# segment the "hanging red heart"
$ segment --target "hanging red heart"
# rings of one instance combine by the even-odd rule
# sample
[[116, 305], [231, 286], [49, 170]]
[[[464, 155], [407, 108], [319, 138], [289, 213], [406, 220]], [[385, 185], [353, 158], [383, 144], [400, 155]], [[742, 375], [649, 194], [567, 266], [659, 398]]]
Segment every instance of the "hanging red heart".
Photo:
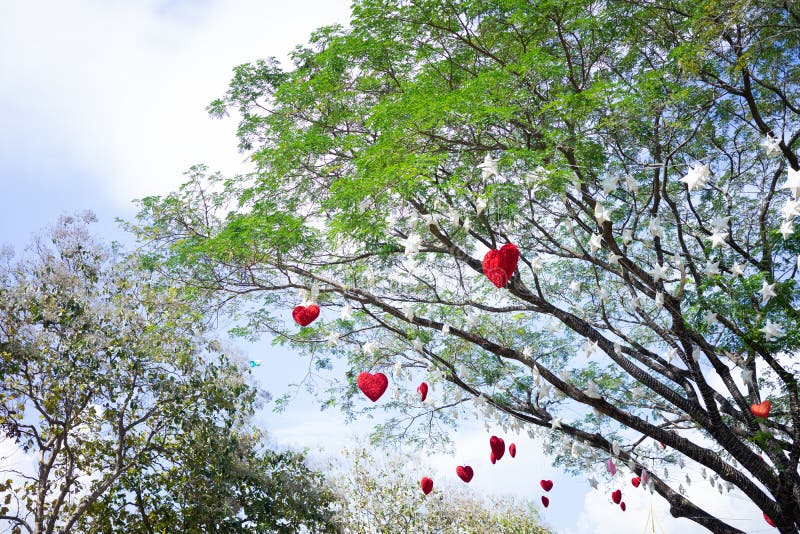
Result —
[[774, 523], [769, 516], [765, 513], [764, 512], [763, 516], [765, 520], [770, 526], [775, 527], [775, 525]]
[[640, 484], [641, 481], [639, 477], [633, 477], [631, 480], [631, 482], [633, 486], [638, 488]]
[[491, 452], [490, 455], [490, 460], [493, 465], [496, 464], [497, 459], [496, 458], [494, 452]]
[[302, 327], [308, 326], [310, 324], [320, 315], [320, 307], [316, 304], [311, 304], [307, 306], [298, 305], [293, 310], [292, 315], [295, 321]]
[[516, 456], [517, 448], [516, 450], [516, 445], [513, 443], [511, 443], [509, 447], [508, 451], [511, 457], [513, 458]]
[[548, 492], [553, 488], [553, 484], [552, 480], [540, 480], [540, 485], [544, 491]]
[[500, 460], [503, 456], [505, 452], [505, 445], [504, 441], [500, 438], [496, 436], [491, 436], [489, 441], [492, 452], [496, 460]]
[[541, 502], [546, 509], [549, 505], [549, 498], [546, 496], [542, 496], [541, 498]]
[[758, 404], [752, 404], [750, 408], [751, 413], [756, 417], [763, 418], [768, 418], [771, 408], [771, 403], [768, 399]]
[[482, 263], [483, 272], [490, 281], [498, 288], [502, 288], [508, 283], [517, 267], [519, 256], [519, 251], [515, 245], [509, 243], [502, 246], [499, 250], [495, 249], [488, 251], [484, 257]]
[[388, 378], [382, 373], [378, 373], [372, 374], [368, 372], [361, 372], [357, 378], [357, 384], [359, 388], [371, 401], [375, 402], [381, 397], [388, 387]]
[[433, 487], [433, 480], [427, 477], [422, 477], [420, 484], [422, 490], [425, 495], [427, 495], [432, 491]]
[[457, 476], [461, 479], [466, 483], [469, 483], [473, 477], [474, 473], [472, 468], [469, 466], [457, 466], [456, 470]]
[[625, 502], [621, 502], [620, 505], [620, 507], [623, 512], [626, 511], [626, 506]]
[[419, 393], [420, 397], [420, 401], [423, 402], [426, 400], [428, 391], [428, 386], [426, 382], [422, 382], [417, 389], [418, 394]]
[[612, 500], [615, 504], [619, 504], [621, 502], [622, 494], [621, 490], [619, 489], [618, 489], [611, 493]]

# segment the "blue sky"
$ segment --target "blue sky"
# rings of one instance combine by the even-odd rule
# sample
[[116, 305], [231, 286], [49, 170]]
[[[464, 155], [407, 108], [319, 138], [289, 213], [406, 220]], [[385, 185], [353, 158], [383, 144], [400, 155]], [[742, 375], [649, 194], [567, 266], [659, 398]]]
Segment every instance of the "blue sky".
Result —
[[[348, 0], [298, 0], [292, 1], [142, 0], [135, 2], [89, 0], [25, 2], [0, 1], [0, 101], [4, 106], [0, 122], [0, 242], [22, 247], [37, 230], [55, 221], [60, 214], [91, 208], [100, 218], [98, 233], [105, 239], [130, 241], [115, 225], [115, 217], [131, 218], [135, 212], [131, 199], [170, 191], [182, 182], [182, 174], [191, 164], [201, 163], [230, 174], [246, 168], [245, 156], [236, 151], [235, 120], [219, 121], [208, 118], [204, 110], [209, 101], [223, 93], [235, 65], [272, 55], [281, 58], [319, 26], [336, 22], [346, 24], [349, 14]], [[543, 521], [557, 532], [610, 533], [641, 532], [651, 505], [665, 531], [700, 532], [691, 522], [671, 520], [663, 500], [627, 490], [628, 511], [624, 514], [609, 503], [610, 484], [600, 492], [551, 468], [537, 441], [507, 435], [507, 442], [516, 441], [520, 451], [517, 458], [489, 466], [488, 436], [482, 425], [466, 423], [454, 434], [455, 455], [433, 455], [428, 460], [441, 472], [439, 480], [455, 480], [454, 465], [469, 463], [477, 470], [471, 486], [482, 492], [506, 492], [539, 500], [538, 480], [549, 477], [557, 483]], [[355, 434], [365, 433], [373, 422], [362, 420], [343, 431], [343, 417], [336, 411], [318, 412], [310, 395], [301, 390], [288, 410], [280, 415], [267, 410], [259, 416], [279, 445], [337, 452]], [[240, 348], [250, 357], [265, 360], [253, 373], [262, 386], [278, 396], [305, 376], [308, 364], [298, 356], [261, 344]], [[698, 493], [696, 499], [718, 508], [722, 517], [736, 517], [743, 500]], [[626, 478], [620, 477], [613, 486], [633, 490]], [[745, 530], [756, 532], [764, 528], [760, 520]]]

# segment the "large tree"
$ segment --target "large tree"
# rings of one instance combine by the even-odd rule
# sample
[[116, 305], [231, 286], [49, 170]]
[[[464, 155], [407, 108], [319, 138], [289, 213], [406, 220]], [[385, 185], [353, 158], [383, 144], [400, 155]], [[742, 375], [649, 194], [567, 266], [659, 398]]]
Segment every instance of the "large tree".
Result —
[[243, 367], [221, 353], [219, 344], [205, 334], [202, 317], [189, 301], [182, 300], [151, 271], [141, 270], [136, 262], [95, 241], [88, 230], [91, 214], [63, 218], [31, 246], [18, 262], [6, 254], [0, 266], [0, 413], [5, 449], [20, 451], [0, 468], [4, 481], [0, 486], [0, 523], [13, 533], [120, 532], [296, 532], [301, 528], [324, 529], [332, 524], [326, 515], [333, 498], [319, 474], [304, 467], [302, 454], [269, 452], [249, 419], [257, 405], [258, 391], [245, 380]]
[[[714, 488], [737, 488], [785, 533], [800, 527], [800, 410], [794, 356], [799, 340], [796, 286], [800, 245], [791, 221], [800, 213], [800, 60], [800, 11], [794, 2], [742, 0], [570, 1], [490, 0], [357, 0], [350, 28], [328, 27], [314, 33], [310, 46], [296, 48], [289, 70], [270, 59], [237, 67], [228, 93], [210, 105], [211, 115], [238, 114], [240, 147], [252, 155], [253, 173], [228, 179], [194, 167], [187, 184], [168, 197], [144, 199], [137, 232], [152, 245], [148, 256], [213, 308], [233, 302], [251, 334], [267, 332], [304, 350], [323, 368], [331, 353], [348, 359], [348, 380], [326, 400], [351, 410], [361, 406], [353, 378], [359, 372], [395, 369], [443, 385], [431, 404], [410, 403], [401, 395], [385, 405], [399, 415], [381, 428], [385, 436], [445, 434], [464, 402], [473, 401], [486, 417], [513, 428], [544, 429], [556, 461], [574, 470], [597, 471], [613, 455], [640, 475], [647, 469], [653, 489], [669, 502], [671, 512], [720, 533], [738, 530], [686, 497], [680, 482], [655, 473], [688, 462], [710, 472]], [[510, 242], [522, 253], [510, 281], [482, 269], [483, 254]], [[322, 317], [301, 330], [287, 318], [301, 288], [320, 302]], [[768, 417], [750, 407], [766, 399], [773, 403]]]

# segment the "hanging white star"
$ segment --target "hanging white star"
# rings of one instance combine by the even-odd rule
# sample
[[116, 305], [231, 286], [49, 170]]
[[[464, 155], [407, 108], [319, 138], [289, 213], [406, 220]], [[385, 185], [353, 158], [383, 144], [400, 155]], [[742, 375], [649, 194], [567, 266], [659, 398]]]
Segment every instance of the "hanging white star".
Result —
[[784, 335], [783, 329], [777, 324], [772, 322], [771, 320], [767, 319], [765, 325], [758, 331], [763, 332], [767, 341], [771, 341], [780, 337]]
[[719, 266], [719, 262], [713, 262], [710, 260], [708, 260], [703, 270], [704, 275], [708, 277], [720, 274]]
[[596, 478], [592, 477], [588, 478], [587, 481], [593, 489], [597, 489], [598, 487], [598, 482]]
[[619, 456], [620, 452], [620, 448], [619, 443], [615, 440], [613, 440], [611, 446], [611, 451], [614, 456]]
[[420, 246], [422, 239], [417, 235], [413, 234], [409, 234], [407, 238], [401, 242], [405, 248], [404, 256], [409, 257], [419, 252]]
[[663, 228], [661, 225], [659, 217], [655, 217], [649, 222], [648, 229], [650, 233], [652, 238], [662, 238], [663, 240], [664, 235]]
[[593, 234], [589, 241], [589, 245], [592, 253], [596, 252], [602, 247], [601, 242], [602, 236], [599, 234]]
[[414, 340], [413, 344], [413, 348], [416, 352], [423, 353], [424, 353], [424, 346], [422, 340], [418, 338]]
[[345, 321], [348, 321], [352, 319], [352, 309], [351, 305], [347, 304], [342, 308], [341, 313], [341, 319]]
[[630, 191], [634, 194], [638, 194], [638, 184], [636, 180], [630, 175], [626, 175], [625, 182], [626, 180], [626, 185]]
[[465, 232], [465, 233], [469, 233], [471, 228], [471, 222], [469, 218], [470, 217], [465, 217], [463, 224], [463, 228]]
[[[533, 350], [531, 346], [525, 346], [523, 350], [523, 356], [527, 358], [531, 358], [533, 354]], [[534, 369], [536, 369], [535, 366]]]
[[574, 293], [578, 293], [581, 289], [581, 285], [580, 281], [576, 280], [574, 280], [569, 284], [570, 291]]
[[610, 212], [603, 207], [599, 202], [595, 202], [594, 215], [598, 225], [602, 226], [605, 222], [610, 221]]
[[617, 188], [619, 182], [619, 178], [615, 175], [607, 175], [601, 183], [603, 190], [603, 194], [607, 195]]
[[699, 163], [695, 163], [680, 181], [687, 185], [689, 192], [692, 192], [695, 188], [702, 189], [706, 184], [710, 175], [710, 164], [702, 165]]
[[751, 370], [743, 369], [741, 372], [741, 378], [744, 383], [751, 386], [754, 385], [754, 375], [752, 371]]
[[622, 233], [622, 238], [623, 244], [628, 245], [632, 242], [633, 238], [633, 234], [632, 229], [624, 229]]
[[498, 166], [497, 168], [498, 160], [493, 159], [490, 154], [486, 154], [486, 155], [482, 163], [477, 165], [477, 169], [481, 169], [482, 173], [481, 178], [485, 180], [495, 175], [499, 175]]
[[779, 231], [781, 234], [784, 240], [788, 239], [794, 232], [793, 221], [789, 220], [786, 220], [781, 223]]
[[326, 339], [326, 345], [330, 348], [334, 347], [338, 342], [340, 338], [340, 334], [336, 332], [332, 332]]
[[758, 292], [762, 298], [762, 306], [766, 304], [771, 298], [777, 295], [775, 291], [776, 283], [769, 284], [766, 280], [762, 282], [762, 287]]
[[539, 389], [539, 397], [542, 398], [547, 398], [552, 390], [552, 386], [550, 384], [544, 383]]
[[402, 370], [403, 372], [401, 361], [400, 363], [399, 361], [394, 364], [393, 369], [393, 374], [395, 378], [400, 379], [402, 376]]
[[378, 346], [377, 342], [373, 342], [369, 341], [371, 342], [366, 342], [362, 347], [362, 351], [367, 355], [373, 355], [376, 350], [377, 350]]
[[403, 305], [402, 310], [407, 321], [412, 322], [413, 322], [414, 318], [414, 314], [412, 305], [409, 303], [407, 303]]
[[716, 248], [723, 245], [729, 234], [728, 232], [724, 232], [717, 230], [710, 236], [708, 238], [711, 242], [712, 249]]
[[672, 347], [666, 351], [664, 355], [665, 359], [669, 362], [671, 363], [671, 362], [678, 354], [678, 350], [673, 347]]
[[483, 212], [487, 206], [487, 202], [486, 199], [482, 198], [478, 198], [476, 201], [476, 212], [479, 217]]
[[717, 215], [709, 222], [710, 226], [716, 231], [723, 231], [727, 230], [730, 217], [721, 217]]
[[719, 320], [717, 314], [709, 311], [705, 314], [704, 319], [705, 322], [710, 325], [719, 323]]
[[702, 355], [703, 353], [699, 346], [694, 345], [691, 355], [693, 360], [697, 363]]
[[608, 261], [610, 265], [618, 265], [619, 263], [619, 259], [623, 258], [622, 257], [621, 255], [618, 255], [612, 252], [608, 252]]
[[653, 277], [653, 278], [656, 283], [667, 278], [668, 267], [660, 264], [656, 264], [653, 268], [647, 271], [648, 274]]
[[784, 205], [780, 211], [783, 218], [790, 221], [799, 216], [800, 216], [800, 200], [787, 199]]
[[585, 392], [586, 396], [593, 399], [598, 399], [601, 397], [596, 384], [590, 380], [587, 384], [587, 388]]
[[450, 208], [450, 210], [448, 210], [448, 216], [450, 223], [454, 226], [459, 226], [460, 222], [460, 216], [458, 212], [455, 208]]
[[739, 264], [735, 264], [731, 267], [731, 271], [733, 276], [736, 277], [743, 275], [746, 265], [743, 263]]
[[542, 269], [543, 265], [544, 265], [543, 261], [543, 257], [540, 255], [536, 255], [531, 261], [531, 269], [535, 272], [541, 269]]
[[551, 421], [551, 429], [555, 430], [556, 429], [560, 429], [561, 427], [561, 419], [559, 418], [553, 418]]
[[780, 141], [775, 137], [768, 133], [762, 141], [761, 140], [760, 146], [764, 149], [766, 154], [770, 156], [778, 155], [782, 153], [779, 143]]
[[553, 333], [557, 333], [560, 329], [561, 324], [559, 320], [555, 318], [554, 318], [550, 320], [546, 326], [546, 328], [549, 332]]
[[781, 189], [789, 189], [794, 199], [798, 199], [800, 196], [800, 170], [795, 170], [788, 166], [788, 173], [787, 180], [781, 187]]
[[587, 339], [584, 345], [584, 350], [587, 358], [591, 357], [598, 349], [599, 347], [597, 342]]
[[665, 298], [664, 293], [660, 292], [658, 292], [655, 297], [655, 302], [656, 308], [660, 310], [664, 305]]
[[450, 331], [450, 325], [445, 323], [443, 325], [441, 330], [444, 335], [449, 335]]

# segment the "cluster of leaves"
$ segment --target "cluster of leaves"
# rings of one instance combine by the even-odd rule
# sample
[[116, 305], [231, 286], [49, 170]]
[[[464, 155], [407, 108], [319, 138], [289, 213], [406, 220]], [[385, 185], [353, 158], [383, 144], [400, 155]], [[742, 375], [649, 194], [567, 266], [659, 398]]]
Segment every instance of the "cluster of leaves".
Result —
[[[364, 370], [394, 372], [393, 400], [385, 405], [400, 415], [382, 427], [384, 437], [445, 437], [470, 399], [481, 419], [516, 430], [544, 429], [557, 461], [573, 469], [597, 471], [612, 453], [638, 473], [690, 462], [712, 471], [714, 488], [738, 488], [787, 533], [800, 526], [800, 409], [793, 353], [800, 343], [797, 316], [798, 237], [776, 229], [800, 214], [793, 192], [781, 190], [781, 181], [797, 170], [800, 139], [800, 14], [792, 3], [743, 0], [576, 1], [478, 0], [356, 1], [350, 28], [328, 27], [313, 34], [310, 46], [296, 48], [290, 71], [269, 60], [239, 67], [225, 96], [210, 105], [211, 114], [239, 113], [241, 149], [251, 152], [256, 171], [228, 180], [196, 167], [184, 188], [164, 198], [145, 198], [135, 232], [150, 245], [147, 257], [209, 310], [225, 306], [247, 322], [246, 334], [269, 333], [327, 364], [327, 351], [347, 357], [349, 380], [330, 389], [327, 403], [355, 411], [353, 376]], [[652, 475], [653, 489], [670, 502], [672, 512], [721, 533], [737, 529], [688, 500], [680, 480]], [[514, 242], [522, 252], [519, 269], [504, 290], [497, 290], [482, 277], [481, 254], [506, 242]], [[282, 318], [297, 301], [296, 291], [318, 288], [322, 320], [299, 332]], [[432, 385], [443, 385], [425, 406], [406, 399], [401, 389], [424, 374]], [[769, 395], [777, 407], [768, 421], [755, 419], [748, 407]]]

